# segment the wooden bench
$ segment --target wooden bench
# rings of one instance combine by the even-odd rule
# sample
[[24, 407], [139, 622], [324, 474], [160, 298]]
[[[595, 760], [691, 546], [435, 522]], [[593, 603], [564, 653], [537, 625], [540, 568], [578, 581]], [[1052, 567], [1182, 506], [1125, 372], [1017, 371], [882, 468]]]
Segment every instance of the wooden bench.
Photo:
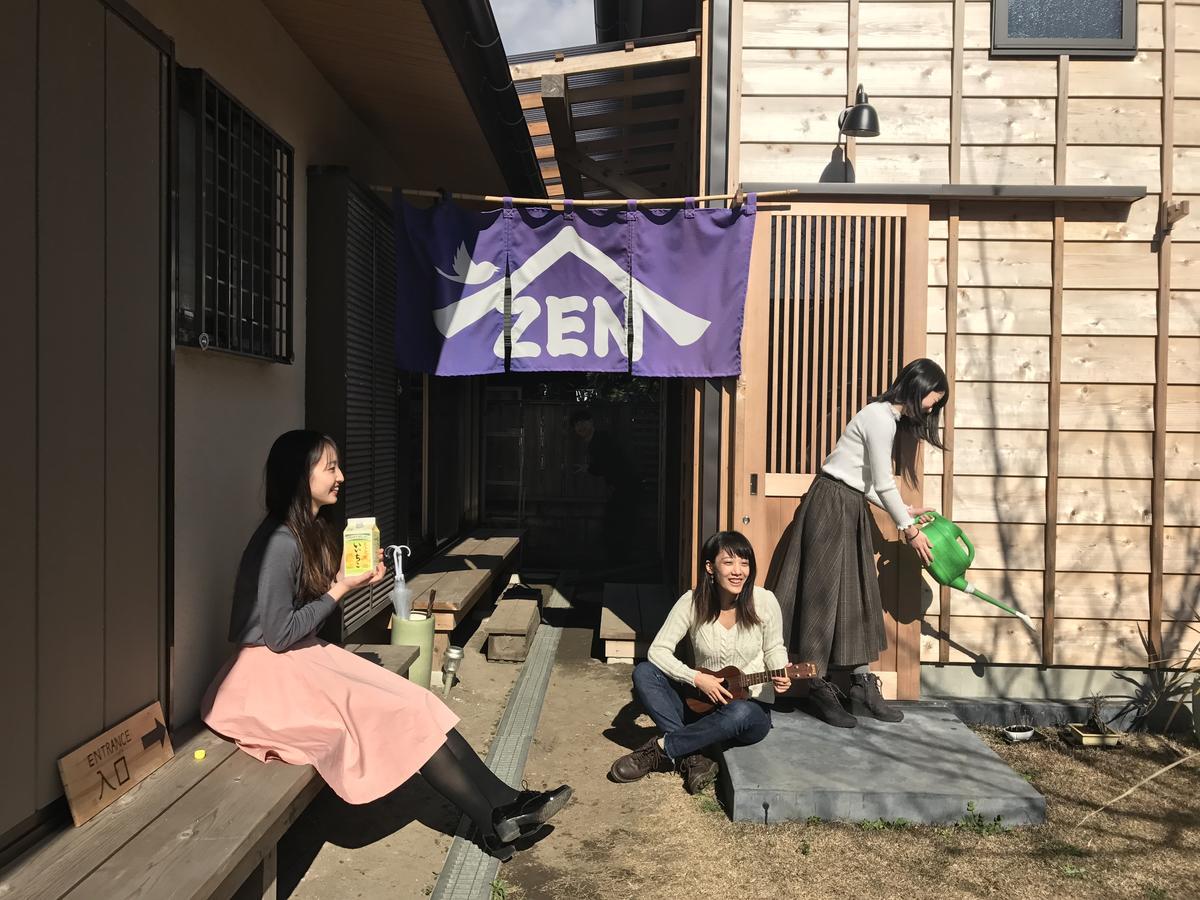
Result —
[[675, 600], [665, 586], [656, 584], [635, 584], [605, 583], [603, 591], [600, 637], [604, 645], [604, 655], [608, 663], [631, 663], [645, 658], [650, 644], [661, 627]]
[[427, 608], [432, 594], [435, 628], [432, 669], [439, 670], [445, 650], [450, 644], [450, 635], [499, 577], [512, 566], [524, 531], [504, 530], [480, 530], [423, 566], [418, 574], [408, 580], [412, 596], [412, 609], [419, 612]]
[[[260, 762], [196, 722], [174, 735], [176, 753], [173, 758], [113, 805], [82, 826], [55, 833], [0, 873], [0, 897], [87, 900], [91, 898], [171, 898], [177, 900], [276, 898], [276, 843], [324, 785], [313, 767]], [[419, 652], [417, 647], [384, 645], [348, 645], [347, 649], [405, 675]], [[194, 759], [197, 749], [205, 751], [203, 760]]]

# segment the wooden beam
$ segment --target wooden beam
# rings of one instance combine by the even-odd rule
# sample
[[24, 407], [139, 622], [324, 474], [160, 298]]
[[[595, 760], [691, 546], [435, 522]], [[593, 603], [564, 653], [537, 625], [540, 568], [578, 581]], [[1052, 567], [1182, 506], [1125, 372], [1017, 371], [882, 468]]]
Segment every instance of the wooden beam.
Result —
[[579, 171], [568, 163], [569, 155], [575, 151], [576, 143], [566, 76], [561, 74], [541, 76], [541, 95], [555, 155], [557, 159], [565, 193], [574, 198], [584, 196]]
[[1158, 666], [1163, 655], [1162, 625], [1165, 537], [1166, 420], [1169, 377], [1169, 353], [1172, 238], [1165, 213], [1173, 203], [1175, 99], [1175, 0], [1166, 0], [1163, 6], [1163, 73], [1161, 176], [1161, 201], [1163, 213], [1158, 238], [1158, 286], [1156, 311], [1153, 460], [1151, 496], [1150, 567], [1148, 641], [1151, 646], [1151, 665]]
[[676, 74], [634, 79], [627, 83], [623, 81], [577, 89], [572, 92], [573, 102], [579, 103], [672, 92], [684, 92], [688, 87], [693, 77], [691, 73]]
[[1064, 185], [1066, 181], [1066, 166], [1068, 118], [1069, 78], [1070, 57], [1066, 55], [1059, 55], [1057, 64], [1058, 86], [1056, 105], [1055, 149], [1054, 166], [1054, 185]]
[[[846, 106], [850, 107], [855, 103], [858, 78], [859, 0], [850, 0], [847, 4], [847, 65]], [[856, 160], [856, 149], [857, 139], [852, 136], [846, 136], [844, 144], [844, 171], [848, 172], [853, 171]]]
[[602, 153], [625, 152], [631, 150], [650, 147], [678, 146], [679, 142], [677, 134], [671, 130], [628, 134], [616, 137], [577, 143], [577, 148], [586, 155], [594, 156]]
[[619, 111], [588, 116], [575, 117], [574, 122], [576, 133], [589, 130], [609, 128], [624, 128], [630, 125], [663, 122], [673, 122], [686, 116], [686, 104], [668, 103], [662, 105], [626, 111]]
[[[950, 201], [949, 208], [947, 251], [947, 279], [945, 303], [945, 369], [948, 378], [953, 384], [957, 367], [957, 310], [960, 201]], [[955, 409], [953, 389], [948, 397], [944, 412], [944, 439], [946, 451], [943, 455], [942, 490], [941, 506], [943, 515], [952, 520], [954, 515], [953, 491], [954, 473], [954, 457], [953, 453], [955, 434], [954, 417]], [[952, 592], [948, 587], [939, 586], [939, 663], [949, 663]]]
[[961, 155], [963, 80], [965, 31], [965, 0], [955, 0], [953, 14], [953, 43], [951, 67], [950, 147], [949, 154], [949, 179], [952, 184], [961, 181]]
[[574, 168], [581, 174], [593, 180], [618, 196], [628, 198], [644, 198], [653, 196], [653, 192], [620, 173], [608, 163], [595, 161], [582, 155], [576, 150], [572, 150], [559, 157], [560, 165], [567, 165]]
[[511, 79], [516, 82], [551, 75], [563, 75], [618, 70], [680, 60], [694, 59], [697, 55], [697, 46], [694, 39], [667, 44], [567, 57], [561, 60], [548, 60], [514, 64], [510, 68]]
[[1058, 512], [1058, 480], [1061, 406], [1062, 341], [1065, 226], [1064, 205], [1056, 201], [1053, 230], [1050, 317], [1049, 367], [1047, 441], [1047, 475], [1045, 493], [1044, 568], [1042, 634], [1042, 666], [1054, 666], [1055, 599], [1056, 591]]
[[[1053, 666], [1055, 657], [1055, 603], [1057, 578], [1058, 488], [1062, 368], [1062, 338], [1065, 232], [1065, 210], [1062, 201], [1055, 201], [1054, 212], [1051, 275], [1048, 408], [1047, 439], [1047, 474], [1045, 494], [1044, 568], [1041, 662], [1043, 666]], [[1054, 173], [1054, 185], [1063, 185], [1066, 180], [1066, 169], [1070, 56], [1060, 54], [1057, 65], [1057, 86]]]

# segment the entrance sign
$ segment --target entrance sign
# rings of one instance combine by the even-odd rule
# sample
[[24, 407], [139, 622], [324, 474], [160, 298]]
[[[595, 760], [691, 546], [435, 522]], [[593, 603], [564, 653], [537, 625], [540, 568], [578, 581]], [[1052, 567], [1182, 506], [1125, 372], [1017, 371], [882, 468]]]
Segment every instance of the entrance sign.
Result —
[[156, 702], [87, 742], [57, 761], [75, 826], [82, 825], [123, 795], [172, 758], [174, 753], [160, 704]]
[[690, 200], [683, 209], [641, 210], [631, 200], [625, 209], [573, 208], [569, 200], [561, 212], [532, 207], [472, 213], [443, 202], [428, 210], [417, 210], [397, 195], [395, 203], [398, 265], [397, 364], [402, 369], [441, 375], [469, 375], [511, 371], [540, 372], [627, 372], [646, 376], [722, 377], [740, 374], [741, 327], [755, 211], [754, 196], [736, 209], [698, 209]]

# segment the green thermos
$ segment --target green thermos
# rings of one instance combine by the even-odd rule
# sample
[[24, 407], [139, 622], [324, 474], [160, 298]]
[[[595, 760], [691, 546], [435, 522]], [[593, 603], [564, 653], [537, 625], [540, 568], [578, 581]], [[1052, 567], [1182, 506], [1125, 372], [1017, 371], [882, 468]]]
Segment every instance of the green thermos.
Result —
[[1033, 625], [1028, 616], [998, 601], [974, 587], [965, 577], [975, 556], [975, 550], [971, 542], [958, 525], [933, 510], [919, 517], [917, 523], [923, 533], [929, 541], [932, 551], [932, 560], [925, 568], [938, 583], [975, 596], [1019, 618], [1032, 629]]

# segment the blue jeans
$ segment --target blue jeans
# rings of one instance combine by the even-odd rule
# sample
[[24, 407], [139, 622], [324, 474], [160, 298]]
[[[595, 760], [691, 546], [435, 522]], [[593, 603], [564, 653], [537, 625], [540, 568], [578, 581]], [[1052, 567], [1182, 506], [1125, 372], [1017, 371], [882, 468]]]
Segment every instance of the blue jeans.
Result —
[[769, 707], [755, 700], [735, 700], [699, 718], [687, 708], [675, 683], [651, 662], [643, 661], [634, 668], [633, 677], [635, 693], [650, 717], [663, 733], [666, 754], [673, 759], [683, 758], [716, 743], [729, 742], [744, 745], [753, 744], [763, 739], [772, 727]]

